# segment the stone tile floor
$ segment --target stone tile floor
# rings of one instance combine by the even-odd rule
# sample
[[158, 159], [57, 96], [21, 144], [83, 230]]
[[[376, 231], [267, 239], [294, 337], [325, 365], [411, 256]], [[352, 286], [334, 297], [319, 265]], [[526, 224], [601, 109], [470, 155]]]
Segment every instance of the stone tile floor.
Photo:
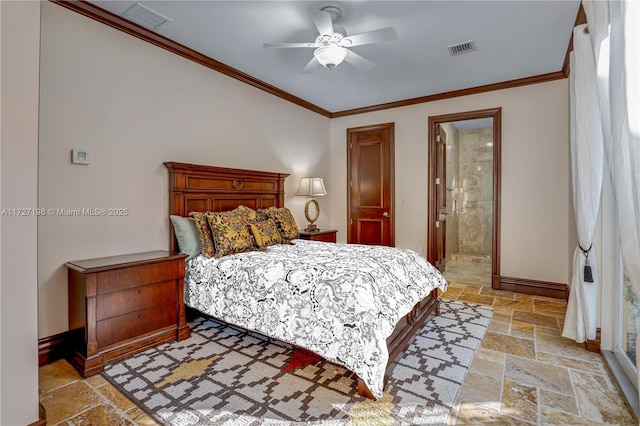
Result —
[[484, 285], [491, 286], [491, 258], [459, 254], [452, 254], [446, 263], [444, 275], [448, 282], [459, 282], [469, 284]]
[[[583, 346], [560, 336], [566, 304], [561, 300], [493, 290], [489, 287], [450, 280], [449, 288], [442, 298], [492, 306], [494, 310], [493, 318], [471, 365], [450, 419], [449, 425], [597, 425], [604, 424], [637, 425], [612, 377], [608, 372], [600, 355], [586, 351]], [[47, 411], [47, 425], [155, 425], [155, 421], [136, 406], [99, 375], [83, 380], [68, 362], [61, 360], [40, 368], [40, 401]]]
[[556, 299], [493, 290], [489, 287], [450, 282], [449, 290], [440, 297], [493, 306], [494, 315], [482, 342], [475, 355], [452, 413], [450, 425], [488, 424], [505, 425], [595, 425], [602, 424], [637, 425], [638, 421], [634, 418], [614, 380], [606, 368], [602, 356], [585, 350], [584, 346], [561, 336], [566, 302]]

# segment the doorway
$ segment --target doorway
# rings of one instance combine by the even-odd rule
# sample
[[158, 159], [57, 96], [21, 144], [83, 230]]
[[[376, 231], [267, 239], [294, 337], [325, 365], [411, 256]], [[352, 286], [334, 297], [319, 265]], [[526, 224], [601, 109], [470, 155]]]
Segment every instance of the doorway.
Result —
[[429, 167], [428, 202], [428, 242], [427, 259], [441, 270], [448, 279], [471, 284], [490, 286], [495, 289], [500, 289], [500, 263], [499, 254], [500, 232], [501, 108], [489, 109], [429, 117], [428, 163]]
[[347, 129], [347, 172], [348, 196], [347, 209], [349, 230], [347, 236], [347, 243], [395, 246], [394, 218], [394, 122]]

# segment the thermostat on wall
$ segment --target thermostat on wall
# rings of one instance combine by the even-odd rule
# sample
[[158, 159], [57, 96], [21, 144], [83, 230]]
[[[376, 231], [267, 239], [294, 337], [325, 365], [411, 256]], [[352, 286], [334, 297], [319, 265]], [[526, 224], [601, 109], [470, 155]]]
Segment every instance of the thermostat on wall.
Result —
[[83, 164], [87, 165], [90, 164], [90, 155], [88, 151], [77, 149], [72, 149], [72, 163], [77, 164]]

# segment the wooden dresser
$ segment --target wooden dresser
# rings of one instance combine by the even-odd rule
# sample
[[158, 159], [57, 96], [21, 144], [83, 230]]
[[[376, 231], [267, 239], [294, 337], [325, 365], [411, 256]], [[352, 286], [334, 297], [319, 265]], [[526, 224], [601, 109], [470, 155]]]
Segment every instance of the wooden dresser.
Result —
[[327, 230], [319, 229], [321, 230], [309, 232], [301, 230], [299, 232], [299, 238], [309, 240], [318, 241], [331, 242], [336, 243], [337, 239], [337, 230]]
[[186, 255], [170, 253], [166, 251], [155, 251], [127, 255], [72, 261], [65, 264], [68, 268], [69, 326], [73, 336], [73, 346], [70, 360], [84, 378], [103, 371], [105, 365], [166, 342], [187, 339], [190, 335], [190, 330], [186, 322], [183, 293]]

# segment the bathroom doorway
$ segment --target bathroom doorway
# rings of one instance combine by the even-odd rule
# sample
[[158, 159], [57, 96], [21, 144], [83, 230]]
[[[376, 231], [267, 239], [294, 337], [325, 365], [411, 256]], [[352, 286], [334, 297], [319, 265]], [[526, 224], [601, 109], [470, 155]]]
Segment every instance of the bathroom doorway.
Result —
[[449, 281], [500, 288], [499, 246], [500, 186], [500, 148], [501, 108], [429, 117], [429, 163], [428, 260], [439, 268]]

